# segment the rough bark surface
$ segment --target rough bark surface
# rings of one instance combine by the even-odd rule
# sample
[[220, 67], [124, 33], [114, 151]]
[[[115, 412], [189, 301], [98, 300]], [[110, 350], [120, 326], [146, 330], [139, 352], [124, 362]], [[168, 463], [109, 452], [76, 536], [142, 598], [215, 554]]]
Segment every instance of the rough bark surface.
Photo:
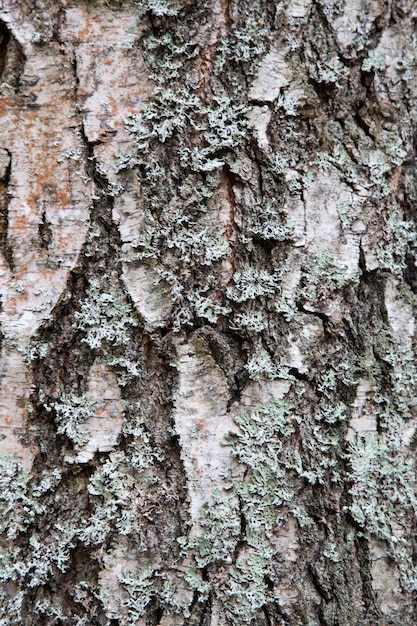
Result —
[[417, 77], [417, 10], [411, 0], [0, 0], [0, 289], [1, 293], [0, 410], [0, 625], [142, 626], [330, 626], [415, 625], [417, 620], [416, 467], [417, 174], [416, 169]]

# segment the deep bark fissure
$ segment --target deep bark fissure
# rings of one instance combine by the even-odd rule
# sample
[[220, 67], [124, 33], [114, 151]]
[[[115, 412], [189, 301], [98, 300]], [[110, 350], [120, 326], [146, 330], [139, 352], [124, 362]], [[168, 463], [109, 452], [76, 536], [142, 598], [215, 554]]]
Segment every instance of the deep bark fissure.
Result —
[[12, 169], [12, 155], [11, 151], [4, 147], [2, 150], [4, 156], [8, 162], [6, 166], [3, 169], [2, 177], [0, 181], [0, 245], [6, 262], [11, 270], [13, 271], [13, 250], [8, 241], [8, 227], [9, 223], [8, 210], [12, 192], [9, 186]]
[[13, 34], [9, 26], [0, 19], [0, 83], [6, 94], [10, 93], [19, 95], [21, 75], [23, 71], [25, 60], [25, 56], [22, 47]]
[[3, 22], [0, 22], [0, 78], [1, 80], [7, 61], [7, 50], [10, 40], [10, 33]]

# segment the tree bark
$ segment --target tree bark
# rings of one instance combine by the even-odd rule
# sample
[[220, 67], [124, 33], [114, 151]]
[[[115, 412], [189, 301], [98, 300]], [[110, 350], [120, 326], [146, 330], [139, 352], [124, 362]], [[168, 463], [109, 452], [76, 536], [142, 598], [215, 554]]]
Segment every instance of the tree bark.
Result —
[[416, 11], [413, 0], [1, 0], [0, 5], [0, 287], [1, 291], [0, 418], [0, 625], [329, 626], [415, 625], [416, 621], [416, 432], [417, 190], [416, 161], [417, 84]]

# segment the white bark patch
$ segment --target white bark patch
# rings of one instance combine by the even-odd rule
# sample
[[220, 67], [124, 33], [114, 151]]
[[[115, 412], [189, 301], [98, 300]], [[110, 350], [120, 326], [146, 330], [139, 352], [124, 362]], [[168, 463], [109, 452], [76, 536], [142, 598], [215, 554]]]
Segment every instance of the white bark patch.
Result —
[[396, 617], [404, 606], [404, 596], [401, 589], [399, 569], [388, 555], [386, 544], [371, 538], [369, 543], [371, 567], [372, 587], [375, 594], [376, 604], [385, 618], [391, 617], [394, 624], [396, 621]]
[[406, 37], [395, 26], [390, 28], [385, 29], [382, 34], [375, 52], [383, 64], [382, 76], [377, 71], [374, 81], [376, 92], [381, 105], [388, 111], [392, 111], [393, 103], [397, 98], [401, 97], [403, 87], [402, 86], [401, 76], [398, 70], [402, 66], [403, 50], [407, 43]]
[[231, 465], [230, 447], [222, 445], [225, 435], [230, 431], [236, 431], [236, 426], [231, 415], [226, 413], [229, 394], [226, 377], [197, 334], [189, 342], [177, 343], [179, 382], [179, 387], [175, 399], [174, 422], [181, 446], [181, 455], [187, 478], [190, 502], [190, 513], [193, 525], [190, 536], [191, 538], [197, 534], [199, 521], [201, 517], [201, 508], [204, 503], [212, 501], [213, 489], [221, 487], [223, 480], [222, 475]]
[[293, 563], [296, 563], [299, 557], [298, 523], [293, 515], [289, 515], [285, 522], [284, 526], [280, 528], [279, 534], [274, 541], [274, 546], [278, 553], [278, 558], [281, 557], [280, 562], [281, 562], [282, 572], [281, 576], [282, 582], [274, 587], [274, 598], [281, 608], [291, 611], [295, 603], [299, 597], [299, 591], [292, 581], [293, 569]]
[[301, 269], [305, 257], [303, 253], [297, 250], [289, 250], [288, 257], [286, 263], [286, 271], [282, 279], [281, 288], [281, 294], [285, 301], [290, 305], [295, 305], [297, 293], [297, 288], [301, 279], [302, 274]]
[[[413, 339], [415, 331], [415, 322], [412, 304], [406, 301], [401, 291], [401, 283], [393, 276], [388, 276], [386, 280], [385, 291], [385, 306], [387, 311], [389, 322], [393, 332], [393, 335], [397, 344], [399, 353], [403, 355], [405, 361], [409, 367], [414, 367], [413, 348]], [[417, 426], [417, 418], [411, 417], [404, 425], [401, 431], [401, 437], [404, 446], [408, 446], [413, 438], [415, 434]]]
[[213, 600], [210, 612], [210, 619], [209, 626], [223, 626], [226, 622], [225, 623], [224, 609], [222, 603], [218, 598], [214, 597]]
[[255, 106], [249, 111], [248, 116], [249, 124], [255, 131], [259, 147], [266, 151], [269, 147], [269, 139], [267, 134], [268, 126], [270, 122], [272, 113], [268, 106]]
[[281, 89], [289, 85], [292, 78], [292, 73], [285, 59], [287, 48], [279, 48], [278, 44], [275, 44], [262, 61], [259, 68], [257, 76], [249, 92], [249, 99], [262, 102], [272, 102], [278, 98]]
[[306, 16], [312, 4], [312, 0], [292, 0], [288, 9], [288, 14], [293, 18], [302, 18]]
[[165, 288], [157, 275], [152, 268], [142, 265], [137, 267], [131, 266], [126, 263], [123, 267], [122, 279], [131, 297], [136, 308], [147, 324], [152, 328], [163, 327], [171, 314], [173, 303], [168, 288]]
[[299, 548], [298, 535], [298, 523], [293, 515], [289, 515], [284, 524], [279, 531], [279, 536], [274, 541], [274, 546], [277, 550], [277, 551], [283, 555], [285, 561], [296, 562], [298, 558], [298, 554], [297, 553]]
[[138, 200], [134, 194], [126, 190], [124, 193], [117, 197], [113, 211], [113, 218], [119, 229], [121, 239], [128, 251], [129, 251], [130, 247], [129, 245], [139, 234], [143, 225], [143, 217], [138, 207]]
[[295, 248], [306, 246], [306, 209], [303, 200], [298, 196], [288, 197], [286, 204], [286, 208], [287, 214], [290, 218], [293, 224], [293, 244]]
[[[62, 152], [70, 146], [81, 151], [82, 145], [68, 116], [72, 111], [72, 93], [67, 86], [72, 83], [73, 77], [68, 65], [63, 62], [58, 52], [37, 51], [27, 60], [22, 80], [31, 81], [31, 90], [37, 105], [34, 109], [12, 106], [8, 107], [0, 122], [0, 133], [12, 156], [10, 183], [11, 198], [8, 208], [8, 227], [7, 240], [13, 256], [14, 271], [11, 282], [6, 275], [0, 277], [0, 289], [3, 295], [3, 310], [0, 317], [4, 334], [10, 338], [31, 336], [51, 312], [64, 291], [70, 270], [74, 267], [87, 234], [88, 210], [88, 188], [80, 175], [74, 175], [74, 163], [62, 157]], [[50, 233], [48, 241], [43, 240], [41, 233], [43, 222]], [[77, 163], [76, 167], [85, 175], [82, 164]]]
[[339, 44], [345, 50], [351, 47], [357, 34], [358, 27], [360, 27], [359, 14], [363, 7], [363, 0], [350, 0], [344, 4], [344, 8], [343, 13], [333, 20], [335, 36]]
[[[114, 12], [107, 8], [108, 21], [103, 23], [100, 7], [79, 7], [68, 9], [66, 13], [67, 36], [77, 45], [77, 58], [80, 96], [85, 98], [86, 115], [84, 119], [84, 128], [88, 141], [101, 144], [94, 147], [94, 155], [98, 168], [106, 177], [115, 190], [113, 218], [118, 227], [123, 244], [129, 244], [139, 235], [142, 222], [140, 191], [133, 177], [129, 182], [129, 190], [119, 194], [119, 178], [115, 168], [118, 151], [134, 152], [135, 148], [125, 128], [124, 119], [131, 113], [138, 113], [153, 92], [153, 86], [149, 80], [147, 70], [137, 44], [142, 28], [135, 9]], [[143, 265], [138, 267], [127, 261], [122, 264], [122, 279], [137, 309], [150, 327], [159, 327], [164, 325], [171, 312], [172, 304], [168, 291], [158, 281], [158, 277], [152, 269]], [[126, 246], [126, 255], [129, 256], [129, 246]]]
[[235, 208], [234, 207], [233, 194], [230, 181], [225, 177], [223, 177], [218, 188], [208, 203], [208, 213], [211, 215], [213, 232], [226, 240], [228, 245], [227, 255], [221, 260], [221, 264], [219, 272], [219, 287], [223, 288], [229, 284], [232, 279], [234, 271], [234, 248], [236, 241], [236, 225], [234, 219]]
[[308, 374], [308, 361], [312, 351], [313, 347], [319, 343], [324, 334], [322, 321], [310, 315], [301, 314], [302, 326], [298, 334], [288, 334], [288, 341], [290, 345], [287, 355], [284, 361], [287, 366], [295, 368], [302, 374]]
[[239, 412], [253, 410], [267, 403], [273, 399], [282, 399], [288, 392], [292, 384], [290, 380], [282, 379], [277, 379], [275, 380], [264, 380], [261, 382], [252, 381], [247, 384], [242, 394], [240, 403], [239, 404]]
[[[21, 86], [19, 98], [30, 99], [32, 106], [24, 106], [11, 95], [0, 96], [1, 117], [0, 122], [0, 136], [12, 158], [8, 162], [2, 150], [3, 177], [10, 166], [10, 176], [7, 192], [10, 198], [7, 210], [7, 244], [14, 264], [10, 266], [4, 253], [0, 254], [0, 291], [2, 298], [1, 326], [6, 343], [1, 355], [0, 366], [2, 377], [0, 392], [0, 432], [7, 437], [1, 443], [1, 452], [12, 452], [19, 457], [24, 466], [29, 470], [35, 452], [24, 446], [19, 438], [25, 427], [28, 413], [30, 374], [22, 354], [10, 346], [25, 343], [50, 315], [65, 290], [69, 274], [77, 262], [87, 235], [90, 199], [83, 162], [67, 158], [64, 154], [82, 154], [83, 144], [76, 131], [73, 116], [73, 75], [70, 61], [63, 55], [58, 43], [51, 43], [47, 48], [24, 44], [26, 59], [20, 82]], [[23, 39], [31, 36], [30, 26], [20, 32]]]
[[373, 243], [372, 236], [365, 234], [361, 239], [361, 248], [363, 252], [364, 256], [365, 263], [366, 269], [369, 272], [373, 271], [379, 268], [379, 261]]
[[[103, 602], [105, 608], [106, 616], [110, 619], [117, 619], [120, 626], [130, 626], [132, 622], [128, 614], [128, 607], [123, 603], [128, 601], [128, 593], [122, 589], [121, 585], [118, 578], [123, 576], [124, 572], [128, 571], [134, 576], [138, 576], [149, 567], [156, 568], [161, 564], [156, 561], [154, 554], [152, 560], [148, 559], [143, 554], [139, 560], [138, 555], [129, 545], [128, 539], [124, 537], [118, 539], [115, 546], [112, 547], [108, 553], [103, 555], [103, 561], [104, 567], [100, 570], [99, 580], [100, 596]], [[145, 616], [134, 621], [136, 626], [144, 626], [148, 623]]]
[[13, 33], [16, 39], [22, 47], [28, 57], [32, 49], [32, 45], [31, 42], [36, 32], [35, 26], [30, 19], [30, 8], [25, 6], [15, 6], [18, 4], [22, 5], [22, 3], [6, 3], [15, 5], [11, 7], [5, 6], [6, 2], [1, 2], [0, 7], [0, 19], [4, 22]]
[[76, 459], [77, 462], [85, 463], [92, 459], [97, 451], [106, 453], [115, 447], [123, 424], [123, 407], [120, 390], [116, 377], [112, 371], [103, 364], [93, 364], [90, 372], [88, 386], [88, 395], [94, 401], [95, 415], [88, 420], [85, 425], [89, 433], [89, 439], [79, 452]]
[[109, 179], [114, 182], [114, 159], [116, 152], [130, 142], [123, 121], [129, 113], [137, 113], [152, 91], [152, 86], [147, 77], [147, 71], [136, 43], [142, 31], [136, 10], [112, 11], [109, 6], [107, 10], [108, 20], [104, 21], [99, 7], [86, 6], [66, 9], [64, 34], [66, 38], [76, 46], [78, 93], [80, 97], [85, 98], [84, 107], [86, 113], [84, 119], [84, 131], [89, 142], [99, 142], [107, 145], [95, 147], [95, 154], [101, 167]]
[[377, 428], [376, 422], [375, 409], [372, 409], [368, 412], [366, 407], [368, 396], [372, 389], [370, 381], [366, 378], [360, 380], [356, 390], [356, 396], [352, 406], [352, 413], [346, 438], [349, 442], [354, 439], [356, 434], [371, 433], [376, 432]]
[[386, 280], [385, 293], [385, 305], [387, 312], [390, 325], [392, 329], [396, 342], [403, 351], [412, 350], [412, 340], [415, 330], [415, 322], [413, 312], [413, 308], [411, 304], [405, 301], [404, 297], [401, 293], [399, 287], [399, 281], [394, 276], [388, 275]]
[[371, 30], [373, 24], [377, 17], [383, 13], [384, 9], [383, 3], [379, 0], [368, 0], [366, 4], [366, 10], [364, 10], [364, 4], [363, 0], [347, 0], [343, 5], [343, 12], [337, 12], [333, 19], [330, 15], [326, 17], [332, 25], [332, 30], [340, 48], [345, 52], [351, 53], [351, 49], [354, 45], [359, 33], [366, 34]]
[[68, 8], [65, 13], [65, 23], [63, 34], [67, 40], [76, 45], [77, 71], [79, 83], [79, 95], [86, 98], [85, 103], [86, 115], [84, 121], [84, 128], [88, 141], [108, 141], [112, 136], [115, 147], [120, 147], [121, 133], [126, 136], [123, 121], [128, 112], [137, 112], [138, 103], [149, 95], [150, 84], [147, 78], [145, 66], [136, 46], [134, 55], [131, 50], [142, 31], [136, 10], [113, 11], [107, 7], [107, 20], [103, 20], [101, 7], [82, 6]]
[[5, 344], [2, 349], [0, 363], [0, 454], [12, 454], [17, 455], [25, 469], [30, 469], [35, 455], [35, 451], [22, 443], [21, 437], [24, 435], [27, 417], [27, 408], [31, 390], [30, 372], [24, 361], [22, 353], [12, 346]]
[[306, 212], [306, 237], [310, 252], [329, 251], [346, 269], [347, 275], [356, 275], [359, 267], [359, 240], [357, 235], [347, 232], [342, 240], [340, 220], [337, 210], [338, 204], [343, 202], [351, 206], [353, 199], [351, 191], [340, 179], [338, 172], [335, 168], [330, 168], [325, 172], [320, 172], [312, 183], [306, 188], [304, 193]]

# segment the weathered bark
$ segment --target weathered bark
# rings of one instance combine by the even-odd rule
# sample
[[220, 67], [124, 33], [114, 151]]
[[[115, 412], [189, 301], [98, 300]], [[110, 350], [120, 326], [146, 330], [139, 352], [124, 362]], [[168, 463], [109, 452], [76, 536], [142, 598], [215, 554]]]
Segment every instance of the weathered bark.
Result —
[[29, 0], [1, 0], [0, 5], [0, 169], [1, 310], [0, 471], [1, 550], [0, 625], [287, 625], [362, 626], [417, 623], [415, 430], [417, 425], [415, 350], [417, 222], [416, 217], [417, 13], [411, 0]]

